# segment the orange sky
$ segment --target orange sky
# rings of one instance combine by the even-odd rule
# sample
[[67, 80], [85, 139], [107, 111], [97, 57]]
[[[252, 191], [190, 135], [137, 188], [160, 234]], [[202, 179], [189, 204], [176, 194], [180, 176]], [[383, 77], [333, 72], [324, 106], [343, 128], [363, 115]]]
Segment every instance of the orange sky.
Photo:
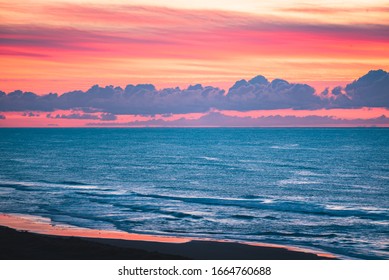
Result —
[[11, 1], [0, 0], [0, 91], [9, 92], [18, 89], [43, 94], [51, 92], [61, 93], [77, 89], [86, 90], [95, 84], [125, 87], [127, 84], [152, 83], [158, 88], [178, 86], [185, 87], [191, 84], [201, 83], [227, 89], [237, 80], [264, 74], [268, 79], [281, 78], [293, 82], [309, 83], [319, 92], [327, 86], [344, 85], [363, 75], [372, 69], [389, 69], [389, 0], [373, 0], [317, 1], [301, 1], [287, 0], [265, 1], [243, 0], [183, 1], [179, 0], [163, 1], [140, 0], [132, 1], [109, 1], [105, 0], [91, 1], [56, 0], [52, 1]]
[[343, 6], [334, 6], [329, 2], [315, 1], [316, 4], [291, 1], [276, 1], [272, 4], [257, 4], [263, 1], [200, 1], [196, 4], [189, 4], [185, 1], [157, 1], [138, 1], [15, 1], [11, 2], [0, 0], [1, 90], [8, 92], [17, 89], [32, 91], [39, 94], [89, 88], [92, 84], [123, 86], [132, 83], [152, 83], [159, 87], [200, 83], [227, 87], [236, 80], [261, 74], [269, 78], [282, 78], [292, 82], [351, 81], [372, 69], [386, 68], [389, 64], [389, 38], [388, 34], [389, 10], [383, 1], [343, 1]]

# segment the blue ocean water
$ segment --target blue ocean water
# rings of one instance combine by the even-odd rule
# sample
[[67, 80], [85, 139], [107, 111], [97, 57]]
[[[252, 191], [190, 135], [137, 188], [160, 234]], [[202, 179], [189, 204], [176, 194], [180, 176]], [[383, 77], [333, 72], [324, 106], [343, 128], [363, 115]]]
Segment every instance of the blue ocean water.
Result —
[[53, 222], [89, 228], [122, 230], [127, 232], [264, 242], [314, 248], [352, 258], [373, 259], [389, 259], [389, 129], [367, 128], [299, 128], [264, 129], [254, 128], [146, 128], [135, 129], [107, 128], [52, 129], [0, 129], [0, 212], [27, 214], [50, 218]]

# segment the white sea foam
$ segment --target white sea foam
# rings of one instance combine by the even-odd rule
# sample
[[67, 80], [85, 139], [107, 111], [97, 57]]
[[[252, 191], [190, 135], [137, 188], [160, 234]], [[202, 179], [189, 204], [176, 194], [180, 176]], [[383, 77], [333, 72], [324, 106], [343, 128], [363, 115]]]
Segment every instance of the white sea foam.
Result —
[[366, 185], [354, 184], [352, 185], [351, 186], [351, 187], [359, 189], [362, 189], [373, 190], [377, 189], [377, 187]]
[[198, 185], [196, 186], [200, 185], [200, 182], [196, 180], [192, 180], [188, 182], [192, 185]]
[[382, 208], [367, 206], [369, 207], [360, 207], [360, 209], [364, 211], [377, 212], [382, 212], [389, 211], [389, 208]]
[[305, 178], [291, 178], [289, 179], [281, 180], [277, 182], [279, 186], [294, 185], [299, 185], [316, 184], [322, 184], [322, 182], [320, 181], [312, 181]]
[[296, 175], [305, 176], [324, 176], [323, 174], [319, 174], [314, 172], [305, 170], [300, 170], [302, 171], [296, 171], [295, 173]]
[[300, 144], [287, 144], [283, 145], [274, 145], [269, 148], [276, 149], [284, 149], [286, 150], [291, 149], [295, 149], [300, 146], [298, 145]]
[[375, 176], [371, 176], [378, 179], [380, 179], [389, 180], [389, 176], [373, 175]]
[[21, 218], [28, 219], [28, 220], [40, 223], [44, 223], [48, 224], [52, 222], [53, 221], [49, 218], [44, 217], [36, 215], [23, 214], [17, 213], [8, 213], [14, 216], [20, 217]]
[[215, 157], [210, 157], [204, 156], [199, 158], [204, 159], [210, 161], [220, 161], [220, 159]]
[[52, 187], [56, 188], [75, 189], [100, 189], [100, 187], [93, 185], [86, 185], [67, 183], [58, 183], [38, 182], [17, 181], [7, 180], [5, 180], [0, 183], [12, 185], [19, 185], [27, 187], [43, 187], [48, 188]]
[[360, 176], [359, 174], [355, 174], [343, 173], [338, 173], [334, 174], [335, 177], [348, 178], [356, 178]]
[[329, 210], [341, 211], [346, 210], [350, 210], [345, 207], [346, 206], [336, 205], [326, 205], [325, 208]]
[[[97, 186], [89, 185], [71, 185], [65, 184], [61, 187], [68, 189], [71, 188], [69, 189], [73, 189], [90, 190], [97, 190], [101, 189]], [[57, 185], [55, 186], [59, 186], [61, 185]]]
[[369, 221], [369, 224], [380, 225], [387, 226], [389, 225], [389, 221]]
[[36, 186], [36, 183], [24, 181], [20, 181], [6, 180], [2, 180], [1, 184], [17, 185], [21, 185], [25, 186], [32, 187]]
[[325, 208], [329, 210], [342, 211], [362, 211], [374, 213], [379, 213], [388, 212], [389, 210], [389, 208], [382, 208], [367, 206], [359, 206], [361, 207], [355, 206], [346, 206], [329, 204], [324, 206], [326, 207]]

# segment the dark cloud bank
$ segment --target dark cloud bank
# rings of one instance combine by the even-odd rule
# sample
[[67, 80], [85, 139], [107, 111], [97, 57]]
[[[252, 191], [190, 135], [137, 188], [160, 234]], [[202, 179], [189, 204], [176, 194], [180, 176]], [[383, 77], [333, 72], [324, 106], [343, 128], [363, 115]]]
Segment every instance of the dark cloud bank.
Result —
[[[94, 86], [87, 91], [77, 91], [67, 92], [61, 95], [51, 93], [46, 95], [40, 96], [30, 92], [15, 91], [7, 94], [0, 91], [0, 112], [15, 111], [32, 111], [51, 112], [55, 110], [81, 110], [86, 114], [79, 114], [47, 116], [51, 118], [67, 118], [111, 120], [116, 120], [116, 115], [125, 114], [146, 115], [208, 112], [212, 109], [223, 110], [235, 110], [240, 111], [282, 109], [290, 108], [297, 110], [307, 110], [339, 108], [381, 107], [389, 108], [389, 73], [382, 70], [374, 70], [344, 87], [337, 87], [331, 90], [327, 89], [320, 94], [315, 93], [315, 89], [307, 84], [293, 84], [281, 79], [276, 79], [270, 82], [264, 76], [258, 76], [248, 81], [244, 80], [237, 81], [227, 92], [218, 88], [197, 84], [186, 89], [170, 88], [158, 90], [151, 84], [129, 85], [124, 88], [110, 86], [104, 87]], [[104, 113], [98, 116], [93, 115], [97, 112]]]

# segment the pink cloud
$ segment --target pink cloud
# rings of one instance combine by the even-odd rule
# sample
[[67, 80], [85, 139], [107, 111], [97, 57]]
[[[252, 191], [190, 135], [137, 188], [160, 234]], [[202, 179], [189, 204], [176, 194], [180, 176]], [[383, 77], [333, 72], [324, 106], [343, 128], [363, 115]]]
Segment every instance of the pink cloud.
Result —
[[[355, 57], [359, 56], [378, 57], [387, 56], [389, 40], [388, 25], [354, 25], [312, 24], [287, 20], [273, 19], [250, 14], [215, 11], [190, 11], [151, 7], [127, 6], [117, 7], [74, 5], [44, 7], [41, 11], [46, 12], [53, 17], [52, 24], [18, 25], [4, 23], [0, 28], [0, 36], [3, 47], [12, 48], [7, 51], [24, 52], [37, 55], [48, 55], [52, 58], [73, 55], [75, 60], [84, 56], [103, 55], [109, 57], [214, 59], [246, 55], [302, 56], [301, 54], [313, 56], [340, 56]], [[78, 23], [72, 27], [68, 26], [69, 22]]]

